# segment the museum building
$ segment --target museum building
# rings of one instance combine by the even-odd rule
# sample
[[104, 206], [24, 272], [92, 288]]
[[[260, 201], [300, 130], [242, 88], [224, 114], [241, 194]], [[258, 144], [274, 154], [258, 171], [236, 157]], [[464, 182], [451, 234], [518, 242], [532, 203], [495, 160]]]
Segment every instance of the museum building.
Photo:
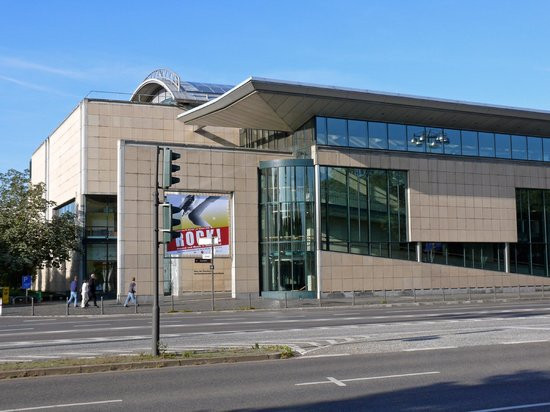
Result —
[[136, 89], [129, 101], [86, 97], [31, 156], [32, 182], [45, 182], [47, 199], [58, 203], [50, 214], [74, 211], [82, 225], [82, 250], [61, 269], [44, 269], [37, 275], [36, 288], [64, 290], [73, 274], [83, 278], [94, 272], [99, 278], [102, 293], [122, 296], [131, 278], [136, 277], [142, 296], [151, 294], [153, 274], [153, 195], [159, 176], [154, 172], [166, 146], [182, 156], [176, 160], [180, 182], [160, 193], [165, 202], [181, 208], [180, 236], [160, 250], [160, 277], [165, 295], [211, 290], [211, 273], [201, 259], [209, 252], [198, 239], [217, 235], [219, 243], [215, 248], [215, 291], [230, 291], [234, 295], [253, 293], [268, 297], [316, 297], [333, 292], [483, 287], [550, 284], [550, 112], [280, 81], [250, 77], [235, 87], [182, 81], [176, 73], [163, 69], [152, 72]]

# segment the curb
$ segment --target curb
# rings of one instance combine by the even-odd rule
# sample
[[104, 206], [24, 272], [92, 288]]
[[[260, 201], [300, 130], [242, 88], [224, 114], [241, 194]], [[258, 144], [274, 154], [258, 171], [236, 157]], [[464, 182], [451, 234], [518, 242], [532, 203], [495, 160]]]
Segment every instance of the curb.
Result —
[[0, 371], [0, 380], [30, 377], [37, 377], [59, 375], [66, 375], [115, 371], [158, 368], [182, 366], [189, 366], [209, 364], [230, 363], [281, 359], [281, 352], [262, 355], [250, 355], [226, 357], [187, 359], [163, 359], [159, 360], [131, 362], [107, 364], [71, 366], [20, 370], [6, 371]]

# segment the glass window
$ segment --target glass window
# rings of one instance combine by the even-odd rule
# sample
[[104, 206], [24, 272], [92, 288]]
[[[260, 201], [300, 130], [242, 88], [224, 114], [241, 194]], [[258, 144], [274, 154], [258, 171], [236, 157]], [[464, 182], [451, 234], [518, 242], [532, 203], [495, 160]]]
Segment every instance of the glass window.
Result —
[[[406, 129], [405, 125], [397, 124], [388, 124], [388, 144], [390, 150], [407, 150], [407, 140]], [[549, 156], [550, 158], [550, 151]]]
[[316, 120], [316, 127], [317, 143], [319, 144], [326, 145], [327, 143], [327, 129], [326, 118], [322, 117], [317, 117]]
[[544, 138], [542, 139], [543, 143], [543, 160], [546, 161], [550, 161], [550, 138]]
[[477, 132], [473, 131], [461, 131], [462, 149], [462, 155], [469, 156], [478, 156], [478, 136]]
[[407, 137], [408, 151], [419, 152], [426, 152], [425, 135], [425, 128], [418, 126], [407, 126]]
[[427, 128], [426, 131], [428, 152], [433, 153], [443, 153], [443, 144], [439, 141], [443, 136], [443, 130], [438, 128]]
[[478, 133], [479, 141], [479, 155], [486, 157], [495, 157], [495, 139], [493, 133], [480, 132]]
[[511, 146], [510, 135], [504, 134], [495, 134], [495, 151], [496, 157], [501, 158], [511, 158]]
[[327, 144], [335, 146], [348, 146], [347, 121], [344, 119], [327, 118]]
[[542, 139], [538, 137], [527, 137], [528, 159], [531, 160], [541, 161], [543, 160], [543, 156]]
[[444, 145], [444, 150], [445, 154], [459, 155], [462, 154], [461, 147], [462, 147], [461, 140], [461, 135], [459, 130], [448, 129], [444, 129], [444, 136], [448, 138], [448, 143]]
[[371, 170], [369, 173], [369, 194], [370, 230], [370, 240], [373, 242], [387, 242], [389, 239], [389, 220], [388, 213], [387, 172], [384, 170]]
[[526, 138], [525, 136], [512, 135], [511, 137], [512, 147], [512, 158], [515, 159], [527, 159], [527, 155]]
[[368, 148], [367, 123], [368, 122], [362, 121], [348, 120], [349, 143], [350, 147]]
[[368, 122], [369, 144], [369, 148], [382, 149], [388, 149], [387, 128], [387, 123], [372, 122]]

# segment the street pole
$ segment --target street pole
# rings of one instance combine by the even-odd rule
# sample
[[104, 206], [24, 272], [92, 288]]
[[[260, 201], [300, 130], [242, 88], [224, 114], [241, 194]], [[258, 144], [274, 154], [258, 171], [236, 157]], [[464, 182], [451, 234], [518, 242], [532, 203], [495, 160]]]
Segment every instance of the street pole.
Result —
[[154, 260], [153, 265], [153, 297], [152, 320], [152, 356], [159, 356], [160, 315], [159, 302], [158, 296], [159, 290], [158, 284], [159, 280], [158, 272], [159, 270], [158, 247], [158, 234], [159, 230], [158, 227], [159, 223], [158, 221], [159, 191], [158, 177], [159, 169], [159, 146], [156, 146], [156, 158], [155, 179], [154, 178], [155, 185], [155, 190], [153, 196], [153, 218], [154, 222], [153, 251], [153, 256]]
[[211, 241], [211, 263], [210, 267], [211, 271], [211, 282], [212, 302], [212, 311], [216, 310], [215, 309], [215, 299], [214, 278], [214, 239], [216, 239], [212, 234]]

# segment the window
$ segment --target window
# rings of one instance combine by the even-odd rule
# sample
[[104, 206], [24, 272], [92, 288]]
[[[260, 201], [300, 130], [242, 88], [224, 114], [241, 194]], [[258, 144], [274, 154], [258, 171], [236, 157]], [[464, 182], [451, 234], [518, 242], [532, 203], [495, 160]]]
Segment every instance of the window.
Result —
[[349, 143], [350, 147], [364, 148], [368, 147], [367, 122], [362, 121], [348, 120]]
[[480, 132], [478, 133], [479, 141], [479, 155], [485, 157], [495, 157], [495, 139], [493, 133]]
[[462, 148], [461, 138], [461, 134], [459, 130], [444, 129], [444, 135], [448, 138], [449, 142], [448, 144], [444, 145], [444, 153], [447, 154], [458, 155], [462, 154], [461, 146]]
[[507, 159], [511, 158], [511, 144], [510, 135], [504, 134], [495, 134], [495, 151], [496, 157], [501, 158], [507, 158]]
[[479, 152], [478, 151], [478, 136], [477, 132], [471, 131], [462, 131], [461, 135], [462, 145], [462, 155], [469, 156], [478, 156]]
[[425, 133], [425, 128], [418, 126], [407, 126], [407, 135], [408, 151], [419, 152], [426, 152], [426, 146], [425, 141], [423, 137]]
[[542, 139], [543, 143], [543, 160], [546, 161], [550, 161], [550, 138], [544, 138]]
[[512, 158], [516, 159], [527, 160], [527, 155], [526, 136], [511, 135], [512, 149]]
[[369, 148], [384, 149], [388, 149], [387, 125], [386, 123], [372, 122], [368, 122], [369, 144]]
[[531, 160], [538, 161], [542, 161], [543, 159], [543, 154], [542, 139], [537, 137], [527, 137], [528, 159]]
[[347, 124], [347, 120], [341, 119], [327, 118], [327, 144], [335, 146], [348, 146]]
[[316, 117], [316, 131], [317, 143], [319, 144], [326, 145], [327, 143], [327, 119], [323, 117]]
[[[407, 143], [406, 126], [399, 124], [388, 124], [388, 146], [390, 150], [407, 150]], [[549, 156], [550, 158], [550, 151]]]

